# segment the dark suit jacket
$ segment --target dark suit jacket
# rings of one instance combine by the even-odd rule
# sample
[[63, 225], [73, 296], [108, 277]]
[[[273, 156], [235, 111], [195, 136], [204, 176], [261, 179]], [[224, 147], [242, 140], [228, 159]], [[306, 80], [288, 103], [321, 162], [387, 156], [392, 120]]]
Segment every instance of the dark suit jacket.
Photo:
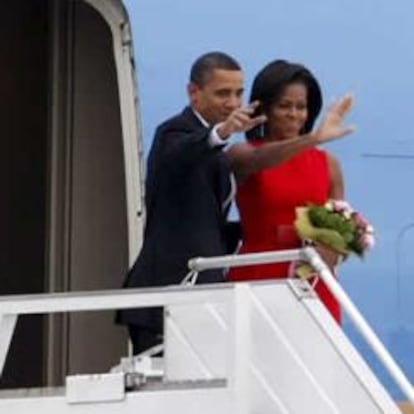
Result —
[[[146, 222], [143, 245], [139, 256], [127, 275], [125, 287], [163, 286], [180, 283], [188, 272], [187, 263], [190, 258], [200, 256], [214, 256], [226, 254], [229, 250], [225, 232], [228, 207], [223, 207], [224, 202], [230, 193], [230, 169], [227, 158], [220, 147], [210, 147], [208, 140], [211, 129], [203, 126], [190, 108], [186, 108], [182, 113], [170, 119], [158, 127], [154, 139], [148, 160], [146, 187]], [[123, 310], [118, 316], [120, 322], [148, 327], [158, 332], [162, 331], [162, 316], [160, 310]], [[223, 282], [223, 270], [211, 270], [200, 273], [198, 283]]]

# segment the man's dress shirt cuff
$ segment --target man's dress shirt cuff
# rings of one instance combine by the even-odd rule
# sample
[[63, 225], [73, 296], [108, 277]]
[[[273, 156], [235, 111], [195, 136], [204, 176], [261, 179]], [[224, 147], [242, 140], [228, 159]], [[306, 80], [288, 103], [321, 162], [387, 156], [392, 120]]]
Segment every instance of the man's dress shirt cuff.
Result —
[[218, 127], [222, 124], [216, 124], [212, 129], [209, 136], [208, 141], [211, 147], [224, 146], [227, 144], [227, 139], [225, 140], [220, 137], [217, 132]]

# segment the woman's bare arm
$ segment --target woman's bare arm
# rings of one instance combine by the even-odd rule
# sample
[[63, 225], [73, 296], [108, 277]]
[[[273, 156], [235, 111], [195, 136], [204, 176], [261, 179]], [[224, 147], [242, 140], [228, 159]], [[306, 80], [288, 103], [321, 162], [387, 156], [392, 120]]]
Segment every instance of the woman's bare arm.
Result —
[[328, 165], [329, 167], [330, 181], [329, 198], [333, 199], [344, 200], [344, 183], [343, 176], [340, 164], [338, 160], [331, 154], [327, 154], [328, 158]]
[[227, 152], [234, 172], [238, 180], [241, 181], [249, 175], [270, 167], [276, 166], [296, 155], [304, 150], [330, 141], [344, 136], [352, 132], [355, 128], [347, 126], [343, 126], [343, 122], [346, 115], [350, 110], [354, 100], [349, 96], [345, 96], [332, 106], [325, 115], [318, 129], [314, 132], [282, 141], [267, 141], [262, 145], [257, 147], [248, 143], [242, 143], [233, 145]]
[[311, 134], [281, 141], [268, 142], [258, 147], [256, 147], [248, 142], [236, 144], [230, 147], [227, 151], [233, 171], [234, 171], [239, 182], [251, 174], [255, 173], [270, 167], [276, 166], [289, 159], [303, 150], [315, 146], [314, 138], [310, 135]]

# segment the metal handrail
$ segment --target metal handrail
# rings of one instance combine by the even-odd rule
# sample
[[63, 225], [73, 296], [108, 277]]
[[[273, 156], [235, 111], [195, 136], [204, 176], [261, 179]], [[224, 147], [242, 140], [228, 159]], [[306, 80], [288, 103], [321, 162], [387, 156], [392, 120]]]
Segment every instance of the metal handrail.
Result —
[[227, 300], [231, 295], [234, 288], [230, 285], [222, 284], [218, 286], [208, 286], [192, 287], [192, 295], [182, 294], [189, 291], [189, 287], [177, 286], [158, 288], [130, 289], [122, 289], [110, 291], [79, 292], [0, 296], [0, 377], [1, 377], [17, 320], [17, 315], [69, 312], [110, 310], [146, 307], [155, 307], [178, 304], [194, 304], [216, 300]]
[[[205, 301], [227, 299], [233, 290], [233, 286], [229, 284], [220, 284], [216, 286], [208, 285], [191, 287], [192, 295], [182, 295], [183, 291], [188, 291], [189, 286], [173, 286], [158, 288], [152, 288], [86, 292], [0, 296], [0, 327], [5, 326], [10, 332], [14, 329], [15, 321], [11, 319], [21, 314], [29, 314], [120, 309], [160, 306], [175, 304], [199, 303]], [[301, 249], [205, 258], [194, 258], [189, 261], [189, 267], [192, 271], [197, 272], [208, 269], [300, 260], [308, 262], [315, 268], [321, 278], [326, 284], [356, 327], [388, 371], [408, 400], [414, 403], [414, 391], [413, 387], [401, 369], [345, 292], [333, 276], [329, 269], [314, 249], [310, 247]], [[11, 335], [4, 338], [0, 334], [0, 373], [4, 362], [4, 357], [3, 353], [7, 351]]]
[[189, 260], [189, 267], [192, 271], [196, 272], [208, 269], [237, 266], [243, 266], [275, 262], [297, 260], [302, 260], [310, 263], [338, 301], [357, 329], [377, 356], [401, 390], [410, 402], [414, 403], [414, 388], [402, 370], [385, 347], [354, 304], [349, 297], [336, 280], [327, 266], [315, 249], [311, 247], [306, 247], [302, 249], [283, 251], [275, 251], [263, 253], [247, 254], [205, 258], [197, 258]]

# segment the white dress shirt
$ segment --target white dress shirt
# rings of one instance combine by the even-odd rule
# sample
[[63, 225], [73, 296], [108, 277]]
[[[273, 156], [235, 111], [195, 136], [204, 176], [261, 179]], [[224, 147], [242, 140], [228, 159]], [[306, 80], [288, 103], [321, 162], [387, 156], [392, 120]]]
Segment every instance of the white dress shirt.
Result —
[[[228, 195], [222, 204], [222, 210], [224, 211], [230, 204], [234, 198], [236, 194], [236, 189], [237, 187], [235, 177], [232, 171], [231, 171], [229, 176], [230, 180], [230, 190]], [[220, 123], [214, 126], [209, 136], [209, 143], [212, 147], [219, 146], [223, 146], [227, 144], [228, 140], [224, 140], [219, 136], [217, 132], [217, 128], [222, 124]], [[206, 120], [194, 109], [192, 108], [195, 115], [205, 127], [209, 128], [210, 126]]]
[[[214, 125], [209, 137], [209, 142], [212, 147], [218, 146], [225, 145], [227, 144], [227, 140], [224, 140], [218, 135], [217, 130], [221, 123]], [[204, 126], [208, 128], [210, 127], [209, 123], [203, 118], [201, 114], [194, 109], [192, 108], [193, 112], [203, 125]]]

